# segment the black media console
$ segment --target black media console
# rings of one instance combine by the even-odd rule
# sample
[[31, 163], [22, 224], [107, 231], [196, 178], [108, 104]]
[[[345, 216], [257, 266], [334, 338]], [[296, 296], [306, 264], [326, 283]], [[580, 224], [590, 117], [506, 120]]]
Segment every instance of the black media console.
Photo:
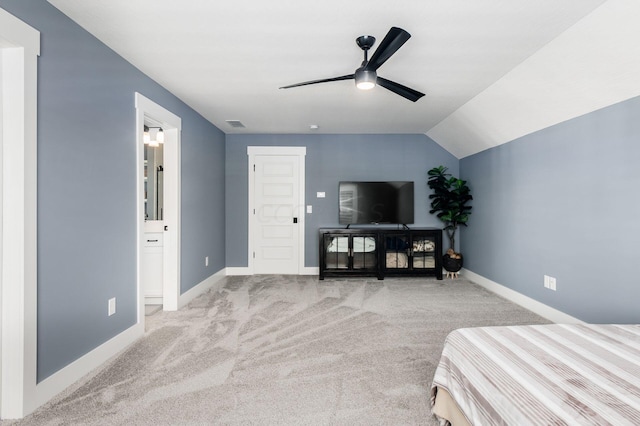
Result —
[[319, 280], [328, 277], [374, 276], [381, 280], [388, 276], [434, 276], [442, 280], [442, 229], [404, 229], [348, 228], [337, 229], [321, 228], [319, 232]]

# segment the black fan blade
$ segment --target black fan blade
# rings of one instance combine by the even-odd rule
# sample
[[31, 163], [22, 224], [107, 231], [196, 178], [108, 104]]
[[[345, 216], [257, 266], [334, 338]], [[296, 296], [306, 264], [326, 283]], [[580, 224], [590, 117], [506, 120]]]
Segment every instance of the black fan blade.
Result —
[[302, 86], [315, 84], [329, 82], [345, 80], [353, 79], [355, 78], [355, 74], [349, 74], [351, 75], [346, 75], [338, 77], [324, 79], [309, 81], [291, 85], [280, 87], [280, 89], [284, 89]]
[[387, 34], [367, 64], [365, 69], [371, 71], [375, 71], [391, 57], [411, 36], [408, 32], [400, 28], [392, 27]]
[[407, 87], [398, 83], [388, 80], [378, 76], [376, 81], [378, 85], [383, 87], [413, 102], [415, 102], [423, 96], [424, 94], [413, 89]]

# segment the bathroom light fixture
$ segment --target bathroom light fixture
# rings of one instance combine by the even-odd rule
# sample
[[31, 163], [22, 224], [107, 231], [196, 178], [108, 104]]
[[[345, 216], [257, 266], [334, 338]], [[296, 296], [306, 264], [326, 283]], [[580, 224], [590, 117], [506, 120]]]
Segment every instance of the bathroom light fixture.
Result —
[[144, 127], [143, 140], [144, 144], [149, 144], [151, 139], [150, 140], [150, 135], [148, 126], [145, 125]]
[[[151, 147], [158, 147], [160, 143], [164, 143], [164, 133], [162, 127], [150, 127], [145, 125], [144, 128], [143, 138], [143, 142]], [[151, 135], [151, 129], [157, 129], [153, 138]]]

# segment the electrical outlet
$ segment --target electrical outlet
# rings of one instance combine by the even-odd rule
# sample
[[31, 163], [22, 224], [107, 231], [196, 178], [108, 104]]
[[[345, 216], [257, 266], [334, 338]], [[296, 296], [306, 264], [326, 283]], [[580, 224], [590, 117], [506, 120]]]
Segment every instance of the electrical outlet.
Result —
[[116, 312], [116, 299], [115, 297], [108, 300], [108, 316], [111, 316], [115, 314]]
[[205, 258], [205, 267], [207, 267], [209, 263], [209, 258], [207, 255]]

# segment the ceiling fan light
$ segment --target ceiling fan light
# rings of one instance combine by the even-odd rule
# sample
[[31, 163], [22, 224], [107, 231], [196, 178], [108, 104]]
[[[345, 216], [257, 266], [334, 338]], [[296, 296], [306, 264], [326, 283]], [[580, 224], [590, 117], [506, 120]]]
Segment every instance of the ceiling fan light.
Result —
[[364, 81], [356, 84], [357, 88], [363, 90], [369, 90], [375, 87], [375, 83], [368, 81]]
[[371, 71], [365, 70], [361, 68], [361, 69], [356, 70], [355, 79], [356, 87], [361, 90], [369, 90], [375, 87], [376, 83], [377, 76], [375, 71]]

